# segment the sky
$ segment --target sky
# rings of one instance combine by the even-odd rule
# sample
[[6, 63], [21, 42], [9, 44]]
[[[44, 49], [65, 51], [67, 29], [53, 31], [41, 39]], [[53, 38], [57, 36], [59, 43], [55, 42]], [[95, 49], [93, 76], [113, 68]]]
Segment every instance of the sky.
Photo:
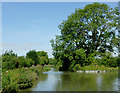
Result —
[[[75, 8], [83, 8], [88, 4], [90, 4], [90, 2], [48, 2], [7, 2], [3, 2], [2, 5], [2, 45], [3, 53], [7, 50], [12, 50], [20, 56], [25, 56], [25, 54], [31, 50], [42, 51], [43, 51], [47, 52], [49, 57], [53, 57], [52, 54], [52, 48], [50, 42], [51, 39], [55, 39], [56, 34], [57, 35], [60, 35], [60, 31], [58, 27], [63, 21], [64, 20], [66, 20], [68, 15], [69, 15], [75, 11]], [[118, 3], [116, 2], [106, 2], [104, 3], [113, 8], [116, 7], [118, 7]], [[101, 1], [100, 3], [102, 3]]]

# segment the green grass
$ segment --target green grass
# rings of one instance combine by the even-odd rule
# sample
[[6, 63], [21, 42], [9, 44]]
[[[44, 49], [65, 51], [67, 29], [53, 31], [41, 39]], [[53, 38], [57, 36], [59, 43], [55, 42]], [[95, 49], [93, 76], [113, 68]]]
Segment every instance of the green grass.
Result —
[[98, 65], [94, 66], [96, 65], [92, 65], [88, 66], [85, 66], [80, 68], [80, 70], [118, 70], [118, 67], [114, 68], [115, 67], [106, 67], [102, 65], [100, 66]]

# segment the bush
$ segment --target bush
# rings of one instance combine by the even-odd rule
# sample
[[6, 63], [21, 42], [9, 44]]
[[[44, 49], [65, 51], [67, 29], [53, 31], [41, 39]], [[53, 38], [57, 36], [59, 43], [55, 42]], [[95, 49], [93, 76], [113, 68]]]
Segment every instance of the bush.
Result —
[[74, 70], [80, 70], [81, 67], [80, 64], [76, 64], [73, 69]]
[[29, 67], [33, 65], [34, 63], [34, 61], [33, 60], [28, 58], [24, 58], [23, 56], [19, 57], [18, 58], [20, 67]]
[[13, 51], [6, 51], [2, 56], [2, 65], [3, 63], [2, 69], [9, 69], [18, 68], [19, 65], [17, 57], [17, 54], [13, 53]]
[[45, 67], [44, 65], [43, 70], [43, 71], [47, 71], [52, 70], [48, 67]]
[[118, 66], [117, 61], [117, 59], [113, 57], [111, 57], [109, 62], [109, 66], [112, 67], [117, 67]]
[[23, 89], [29, 87], [31, 87], [33, 85], [32, 80], [32, 76], [31, 78], [28, 74], [24, 73], [20, 75], [18, 79], [18, 81], [19, 89]]
[[105, 52], [107, 53], [103, 53], [100, 60], [99, 64], [102, 65], [106, 66], [107, 67], [117, 67], [118, 65], [118, 57], [113, 57], [111, 53], [109, 52]]
[[8, 55], [8, 58], [10, 58], [8, 62], [8, 59], [5, 59], [3, 56], [4, 60], [2, 63], [3, 65], [2, 64], [2, 69], [11, 69], [18, 68], [19, 64], [17, 57], [12, 57], [11, 59]]
[[7, 71], [8, 67], [8, 63], [7, 62], [3, 62], [2, 65], [2, 69], [6, 69]]
[[49, 64], [48, 63], [48, 59], [46, 57], [42, 56], [42, 58], [41, 56], [39, 61], [41, 65]]
[[30, 65], [28, 66], [30, 66], [34, 65], [34, 61], [32, 59], [28, 58], [27, 57], [27, 61], [28, 61]]
[[9, 93], [17, 93], [17, 91], [19, 91], [21, 89], [27, 88], [32, 86], [33, 85], [33, 81], [37, 79], [38, 79], [38, 77], [42, 70], [42, 66], [38, 65], [37, 66], [33, 66], [29, 68], [26, 67], [26, 68], [23, 67], [19, 69], [9, 70], [8, 71], [4, 70], [3, 70], [2, 74], [3, 72], [2, 77], [2, 92]]
[[9, 93], [7, 92], [12, 93], [17, 93], [18, 89], [19, 91], [19, 86], [17, 85], [17, 81], [14, 79], [10, 77], [12, 77], [12, 73], [8, 72], [5, 72], [5, 70], [2, 74], [2, 92], [5, 93]]

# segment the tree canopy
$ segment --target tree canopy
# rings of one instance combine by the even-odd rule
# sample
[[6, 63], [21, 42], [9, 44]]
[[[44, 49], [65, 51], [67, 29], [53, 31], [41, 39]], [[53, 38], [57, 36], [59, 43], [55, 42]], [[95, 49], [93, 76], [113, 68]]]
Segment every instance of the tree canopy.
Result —
[[61, 35], [55, 37], [57, 38], [54, 41], [53, 39], [50, 41], [52, 46], [53, 52], [53, 54], [55, 58], [58, 62], [62, 63], [63, 70], [69, 70], [69, 69], [71, 66], [71, 64], [76, 64], [80, 63], [81, 67], [82, 66], [87, 63], [87, 59], [85, 58], [88, 58], [90, 54], [94, 53], [95, 51], [100, 53], [104, 53], [108, 51], [110, 52], [114, 52], [114, 47], [116, 47], [118, 48], [119, 43], [118, 34], [117, 36], [118, 22], [118, 14], [119, 16], [118, 8], [111, 8], [107, 5], [103, 3], [104, 4], [96, 3], [92, 3], [94, 4], [90, 4], [86, 5], [83, 9], [76, 9], [75, 12], [68, 16], [67, 20], [65, 20], [58, 26], [61, 31]]
[[26, 54], [26, 58], [29, 58], [33, 60], [34, 61], [34, 65], [37, 65], [39, 63], [39, 59], [37, 54], [35, 50], [31, 50]]
[[48, 64], [49, 60], [48, 57], [47, 52], [43, 51], [38, 51], [37, 54], [39, 58], [39, 62], [41, 65]]

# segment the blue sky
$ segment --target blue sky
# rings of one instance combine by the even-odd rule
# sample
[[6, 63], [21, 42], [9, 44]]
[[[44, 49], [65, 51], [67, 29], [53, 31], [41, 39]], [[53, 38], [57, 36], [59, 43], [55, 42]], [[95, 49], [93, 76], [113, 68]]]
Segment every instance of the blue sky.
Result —
[[[41, 2], [37, 3], [30, 2], [32, 3], [26, 2], [15, 3], [13, 2], [6, 2], [2, 3], [2, 40], [3, 48], [2, 46], [3, 52], [6, 50], [12, 50], [20, 56], [25, 55], [29, 50], [33, 50], [34, 49], [37, 51], [43, 51], [41, 50], [48, 52], [49, 57], [53, 57], [52, 54], [52, 48], [50, 42], [51, 39], [55, 39], [55, 35], [60, 35], [60, 30], [58, 29], [58, 25], [63, 22], [62, 21], [67, 19], [67, 16], [74, 12], [75, 8], [85, 8], [83, 7], [87, 4], [89, 4], [89, 2], [68, 2], [64, 3], [60, 2], [61, 3], [49, 2]], [[119, 3], [115, 2], [111, 2], [109, 3], [107, 2], [105, 3], [111, 7], [117, 7]]]

